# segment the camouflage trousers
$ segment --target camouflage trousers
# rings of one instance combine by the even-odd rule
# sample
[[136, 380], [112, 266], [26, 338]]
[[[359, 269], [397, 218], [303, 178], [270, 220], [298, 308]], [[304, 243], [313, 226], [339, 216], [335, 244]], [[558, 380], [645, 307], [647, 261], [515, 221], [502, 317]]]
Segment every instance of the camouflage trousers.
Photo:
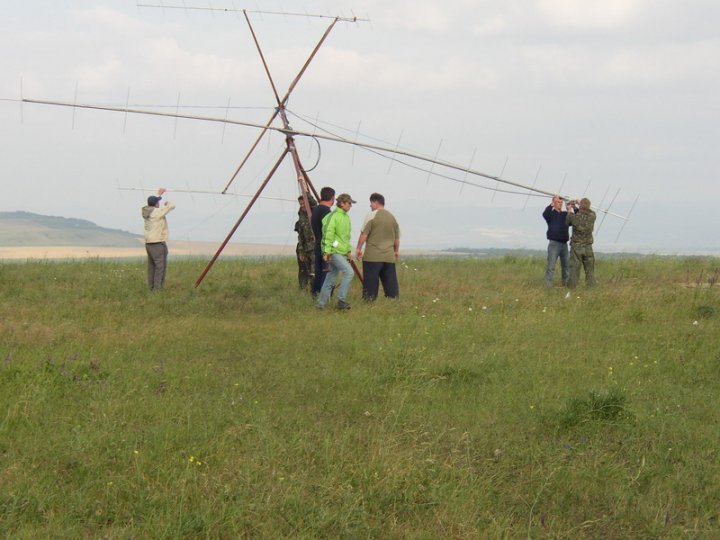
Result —
[[[314, 251], [305, 252], [296, 251], [297, 262], [298, 266], [298, 282], [301, 290], [305, 290], [310, 282], [311, 284], [314, 277]], [[303, 260], [301, 260], [301, 255], [303, 255]]]
[[579, 283], [581, 267], [585, 269], [585, 280], [586, 286], [591, 287], [596, 285], [596, 281], [594, 271], [595, 260], [592, 245], [571, 245], [570, 258], [570, 272], [568, 284], [568, 288], [575, 288]]

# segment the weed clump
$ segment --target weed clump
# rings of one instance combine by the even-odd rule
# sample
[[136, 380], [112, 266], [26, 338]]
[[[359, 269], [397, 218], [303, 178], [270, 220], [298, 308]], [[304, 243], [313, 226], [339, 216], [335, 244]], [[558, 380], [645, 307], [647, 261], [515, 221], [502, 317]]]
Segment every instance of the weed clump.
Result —
[[701, 305], [696, 308], [695, 312], [698, 318], [704, 318], [709, 319], [716, 315], [718, 310], [716, 307], [708, 305]]
[[613, 423], [631, 419], [632, 415], [626, 406], [627, 402], [627, 397], [615, 388], [607, 392], [591, 391], [586, 398], [573, 398], [569, 400], [561, 414], [560, 424], [564, 429], [587, 423]]
[[438, 371], [436, 375], [436, 380], [447, 381], [454, 384], [473, 383], [482, 382], [483, 378], [482, 374], [474, 370], [462, 367], [458, 368], [450, 366], [446, 366]]

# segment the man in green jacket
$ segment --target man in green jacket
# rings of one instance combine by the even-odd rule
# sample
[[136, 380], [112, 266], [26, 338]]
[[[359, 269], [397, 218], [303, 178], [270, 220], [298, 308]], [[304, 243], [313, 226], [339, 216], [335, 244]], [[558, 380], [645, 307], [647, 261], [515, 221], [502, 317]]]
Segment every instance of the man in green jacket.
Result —
[[354, 201], [349, 194], [343, 193], [336, 197], [336, 209], [323, 218], [322, 251], [324, 260], [329, 263], [329, 271], [325, 279], [317, 301], [316, 307], [323, 310], [329, 300], [334, 286], [339, 275], [343, 274], [342, 280], [339, 286], [337, 308], [341, 310], [351, 309], [346, 299], [353, 276], [353, 269], [349, 262], [351, 254], [351, 223], [348, 213]]

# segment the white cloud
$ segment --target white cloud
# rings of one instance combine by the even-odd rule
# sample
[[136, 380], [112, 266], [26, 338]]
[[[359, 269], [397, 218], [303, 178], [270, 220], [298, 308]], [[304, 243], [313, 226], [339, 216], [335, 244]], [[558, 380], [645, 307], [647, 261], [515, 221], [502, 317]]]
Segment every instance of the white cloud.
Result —
[[651, 48], [642, 46], [598, 49], [584, 44], [568, 45], [537, 45], [523, 49], [528, 72], [533, 74], [533, 79], [537, 85], [549, 87], [561, 86], [565, 90], [576, 88], [625, 88], [642, 87], [675, 86], [696, 84], [700, 82], [718, 84], [720, 80], [714, 67], [720, 62], [720, 40], [691, 43], [670, 43]]
[[380, 54], [363, 54], [359, 52], [328, 47], [317, 60], [317, 65], [313, 65], [310, 84], [332, 85], [341, 82], [353, 81], [357, 84], [367, 85], [378, 90], [395, 92], [401, 89], [418, 93], [449, 89], [453, 90], [459, 87], [482, 88], [493, 86], [498, 82], [498, 75], [491, 67], [479, 67], [474, 60], [460, 57], [451, 57], [439, 66], [431, 61], [410, 63]]
[[82, 81], [83, 90], [89, 90], [94, 92], [111, 90], [121, 78], [121, 74], [124, 72], [122, 63], [116, 58], [108, 58], [100, 63], [93, 65], [82, 64], [77, 67], [75, 75], [77, 81]]
[[537, 6], [541, 14], [554, 24], [561, 26], [581, 29], [604, 28], [610, 28], [620, 26], [628, 22], [647, 4], [649, 0], [537, 0]]
[[142, 19], [130, 17], [119, 11], [105, 7], [99, 7], [92, 9], [78, 12], [75, 16], [76, 23], [93, 27], [104, 33], [111, 31], [114, 33], [121, 33], [126, 35], [137, 32], [147, 27], [146, 23], [142, 22]]
[[505, 242], [510, 241], [516, 241], [537, 240], [537, 231], [529, 232], [521, 229], [513, 228], [489, 227], [477, 227], [471, 231], [480, 238], [478, 240], [499, 241]]
[[598, 71], [599, 83], [606, 82], [617, 85], [652, 85], [672, 83], [683, 83], [704, 80], [713, 80], [718, 83], [716, 67], [720, 61], [720, 40], [708, 42], [669, 44], [651, 49], [621, 50], [603, 62]]
[[375, 11], [381, 13], [382, 19], [372, 21], [388, 28], [398, 28], [411, 31], [421, 31], [436, 33], [446, 32], [450, 28], [451, 18], [447, 5], [429, 0], [419, 1], [401, 1], [395, 0], [391, 2], [385, 2]]
[[499, 34], [505, 31], [509, 26], [507, 19], [503, 16], [494, 16], [484, 19], [475, 25], [472, 31], [477, 35], [485, 36]]

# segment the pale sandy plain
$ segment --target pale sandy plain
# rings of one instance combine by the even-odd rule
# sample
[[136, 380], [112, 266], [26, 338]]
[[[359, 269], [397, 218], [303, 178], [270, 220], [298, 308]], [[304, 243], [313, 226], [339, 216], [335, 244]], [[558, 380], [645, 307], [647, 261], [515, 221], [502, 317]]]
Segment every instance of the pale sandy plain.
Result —
[[[138, 247], [121, 247], [55, 246], [0, 247], [0, 259], [11, 260], [47, 260], [101, 258], [128, 258], [145, 257], [146, 253], [143, 244], [139, 243]], [[292, 256], [295, 252], [295, 245], [284, 246], [276, 245], [250, 244], [231, 243], [226, 246], [222, 252], [222, 256], [248, 256], [253, 257], [276, 256]], [[171, 257], [212, 257], [219, 247], [219, 243], [170, 241], [168, 245]]]
[[[0, 260], [48, 260], [104, 258], [137, 258], [146, 256], [144, 245], [140, 241], [138, 247], [99, 247], [77, 246], [16, 246], [10, 247], [0, 246]], [[222, 256], [267, 257], [274, 257], [295, 256], [295, 245], [277, 245], [242, 243], [230, 243], [223, 249]], [[219, 247], [219, 243], [207, 242], [169, 241], [168, 246], [171, 257], [200, 257], [211, 258], [216, 252]], [[413, 249], [415, 250], [401, 250], [401, 256], [412, 256], [438, 254], [443, 252]]]

